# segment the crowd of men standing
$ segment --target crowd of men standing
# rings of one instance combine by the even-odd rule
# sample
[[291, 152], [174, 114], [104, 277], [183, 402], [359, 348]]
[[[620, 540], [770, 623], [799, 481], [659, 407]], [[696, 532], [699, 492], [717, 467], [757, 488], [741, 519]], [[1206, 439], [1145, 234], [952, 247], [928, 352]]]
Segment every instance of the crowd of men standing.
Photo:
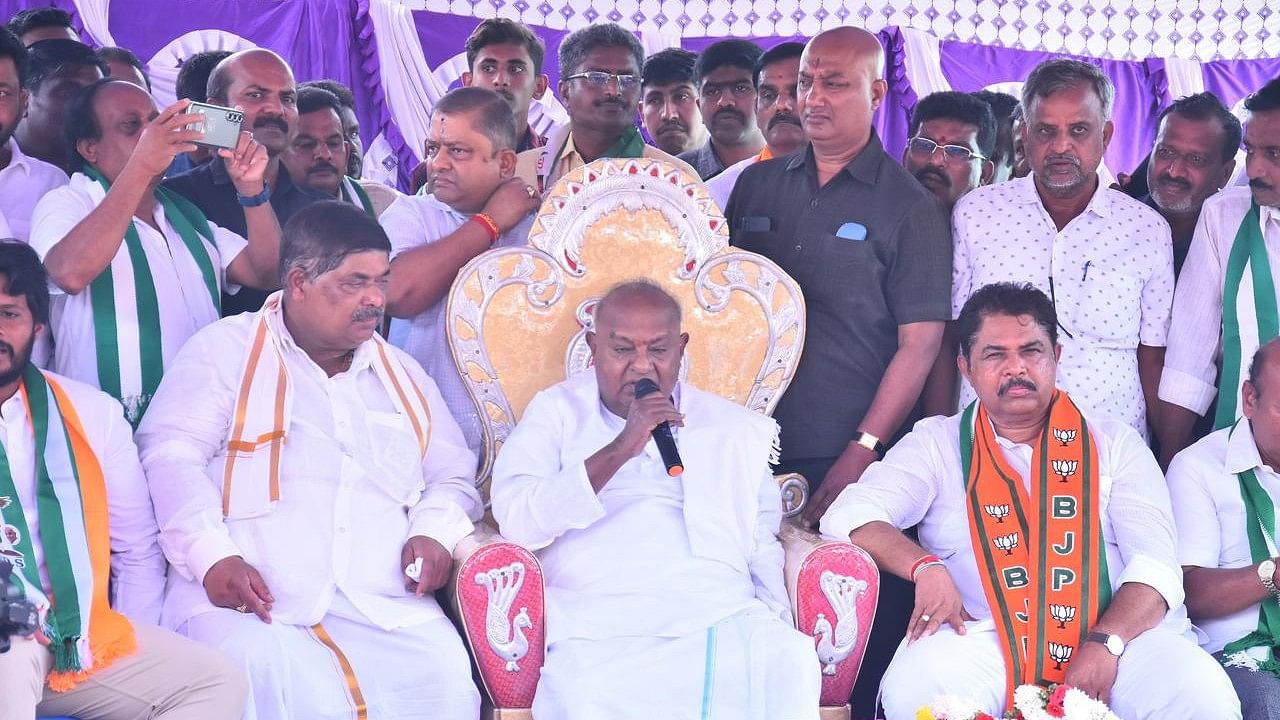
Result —
[[[110, 553], [127, 561], [115, 576], [116, 607], [140, 630], [114, 652], [45, 653], [38, 677], [18, 680], [0, 654], [0, 696], [26, 698], [0, 718], [40, 712], [127, 712], [125, 700], [93, 698], [81, 675], [139, 648], [151, 663], [117, 677], [130, 696], [183, 717], [235, 717], [248, 682], [248, 717], [284, 718], [304, 694], [340, 706], [354, 697], [393, 716], [474, 717], [479, 701], [462, 647], [440, 610], [385, 597], [384, 578], [352, 570], [355, 553], [387, 553], [388, 562], [424, 560], [418, 597], [442, 586], [453, 547], [484, 510], [471, 482], [482, 426], [445, 340], [445, 296], [462, 266], [491, 247], [524, 245], [542, 196], [562, 174], [600, 158], [658, 158], [701, 178], [728, 218], [732, 244], [768, 256], [801, 284], [808, 312], [804, 359], [774, 415], [782, 432], [778, 471], [802, 472], [814, 490], [802, 519], [813, 527], [921, 417], [954, 416], [985, 392], [971, 373], [970, 300], [994, 284], [1017, 283], [1043, 292], [1052, 313], [1057, 384], [1087, 416], [1114, 419], [1169, 470], [1181, 565], [1190, 620], [1211, 631], [1208, 652], [1239, 656], [1261, 612], [1259, 647], [1280, 644], [1274, 517], [1280, 478], [1270, 460], [1280, 429], [1268, 342], [1280, 332], [1280, 78], [1255, 90], [1243, 125], [1211, 92], [1180, 98], [1163, 110], [1145, 168], [1119, 188], [1099, 180], [1104, 149], [1131, 118], [1112, 120], [1114, 86], [1096, 65], [1063, 58], [1042, 63], [1026, 78], [1021, 94], [937, 92], [917, 102], [902, 157], [888, 155], [872, 124], [886, 93], [883, 50], [873, 35], [849, 26], [765, 50], [746, 40], [718, 41], [700, 54], [669, 48], [646, 57], [634, 34], [612, 23], [570, 33], [559, 46], [560, 85], [549, 89], [544, 44], [524, 25], [486, 19], [466, 41], [464, 84], [437, 102], [411, 195], [360, 178], [361, 137], [351, 91], [331, 79], [299, 82], [286, 61], [269, 50], [196, 53], [180, 67], [177, 104], [156, 107], [145, 68], [127, 49], [83, 45], [63, 12], [47, 8], [17, 14], [0, 33], [0, 239], [1, 310], [0, 391], [32, 393], [34, 365], [66, 380], [86, 428], [110, 492]], [[94, 583], [42, 533], [57, 518], [36, 483], [45, 471], [43, 428], [29, 399], [30, 421], [0, 423], [12, 477], [0, 485], [5, 547], [26, 558], [28, 596], [86, 592]], [[884, 564], [882, 600], [853, 704], [858, 717], [870, 717], [889, 661], [921, 611], [916, 575]], [[1230, 674], [1249, 718], [1280, 718], [1280, 666], [1268, 650], [1250, 675]], [[1228, 475], [1257, 474], [1271, 526], [1259, 542], [1239, 496], [1208, 482], [1227, 453]], [[242, 109], [244, 130], [235, 149], [206, 148], [192, 100]], [[554, 90], [570, 120], [542, 138], [528, 122], [531, 103]], [[290, 442], [272, 455], [268, 487], [231, 484], [290, 431]], [[328, 687], [332, 652], [364, 688]], [[397, 413], [439, 432], [382, 434]], [[333, 488], [308, 498], [306, 476], [339, 473]], [[1227, 187], [1243, 142], [1248, 186]], [[375, 503], [358, 482], [371, 467], [383, 476]], [[1231, 569], [1237, 600], [1217, 595], [1221, 569]], [[79, 638], [59, 611], [54, 645]], [[95, 605], [84, 639], [113, 622]], [[1183, 591], [1162, 589], [1166, 612], [1181, 612]], [[9, 331], [16, 296], [31, 328]], [[412, 508], [402, 523], [370, 531], [398, 508]], [[161, 623], [202, 645], [141, 628]], [[93, 388], [115, 398], [123, 412], [105, 411]], [[355, 263], [361, 252], [385, 253], [379, 262]], [[403, 661], [428, 646], [431, 662]], [[324, 539], [310, 546], [295, 522]]]

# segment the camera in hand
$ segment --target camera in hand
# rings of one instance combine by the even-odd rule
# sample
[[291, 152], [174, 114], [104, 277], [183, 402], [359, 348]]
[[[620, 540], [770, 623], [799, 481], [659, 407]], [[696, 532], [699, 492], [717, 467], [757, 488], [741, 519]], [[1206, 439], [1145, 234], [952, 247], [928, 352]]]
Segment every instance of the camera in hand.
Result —
[[8, 652], [11, 644], [11, 638], [15, 636], [31, 636], [38, 628], [39, 617], [36, 606], [26, 599], [19, 583], [12, 578], [13, 566], [5, 560], [0, 560], [0, 654]]

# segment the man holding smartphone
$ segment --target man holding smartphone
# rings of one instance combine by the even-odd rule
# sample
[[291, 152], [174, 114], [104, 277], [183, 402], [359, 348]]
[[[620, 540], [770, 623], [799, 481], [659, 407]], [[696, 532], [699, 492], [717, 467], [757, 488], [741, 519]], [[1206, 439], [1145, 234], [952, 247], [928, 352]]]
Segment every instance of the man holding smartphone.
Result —
[[[326, 196], [296, 183], [280, 162], [297, 127], [297, 88], [292, 70], [280, 56], [266, 49], [251, 49], [235, 53], [218, 64], [210, 76], [208, 87], [208, 103], [243, 111], [242, 126], [264, 150], [267, 158], [263, 176], [265, 186], [258, 195], [242, 196], [236, 189], [228, 159], [220, 158], [164, 181], [164, 187], [177, 192], [199, 208], [210, 221], [243, 237], [249, 234], [245, 209], [260, 204], [273, 210], [281, 227], [298, 210]], [[245, 289], [233, 295], [223, 293], [222, 314], [227, 316], [260, 309], [267, 292]]]
[[[241, 286], [268, 289], [277, 286], [280, 228], [273, 211], [263, 203], [243, 208], [241, 223], [248, 228], [247, 239], [210, 221], [195, 205], [159, 184], [175, 155], [193, 150], [204, 133], [193, 127], [202, 117], [187, 111], [191, 101], [182, 100], [159, 113], [147, 92], [127, 82], [105, 79], [87, 87], [70, 106], [67, 121], [68, 135], [74, 146], [74, 173], [68, 185], [49, 192], [35, 208], [31, 243], [47, 266], [56, 303], [52, 324], [56, 344], [52, 370], [99, 388], [121, 401], [127, 418], [136, 427], [168, 363], [187, 339], [219, 317], [221, 290]], [[236, 150], [218, 150], [237, 197], [254, 198], [264, 193], [267, 151], [247, 132], [242, 132]]]

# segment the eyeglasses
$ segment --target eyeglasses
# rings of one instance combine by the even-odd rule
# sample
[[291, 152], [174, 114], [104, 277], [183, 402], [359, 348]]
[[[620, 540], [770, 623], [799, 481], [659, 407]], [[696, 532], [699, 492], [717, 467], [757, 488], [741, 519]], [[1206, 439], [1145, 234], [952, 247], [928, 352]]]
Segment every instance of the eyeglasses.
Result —
[[567, 76], [564, 80], [584, 79], [593, 89], [605, 89], [611, 80], [616, 81], [620, 92], [629, 92], [639, 87], [640, 78], [633, 74], [618, 74], [600, 71], [589, 71]]
[[911, 153], [922, 158], [932, 157], [937, 150], [942, 149], [944, 161], [948, 163], [959, 164], [967, 163], [973, 160], [987, 160], [988, 158], [975, 153], [969, 148], [958, 145], [941, 145], [928, 138], [919, 136], [909, 139], [908, 149]]
[[707, 83], [701, 88], [700, 93], [703, 98], [709, 100], [718, 100], [724, 92], [728, 91], [737, 99], [745, 99], [755, 94], [755, 88], [751, 83], [742, 81], [715, 83]]

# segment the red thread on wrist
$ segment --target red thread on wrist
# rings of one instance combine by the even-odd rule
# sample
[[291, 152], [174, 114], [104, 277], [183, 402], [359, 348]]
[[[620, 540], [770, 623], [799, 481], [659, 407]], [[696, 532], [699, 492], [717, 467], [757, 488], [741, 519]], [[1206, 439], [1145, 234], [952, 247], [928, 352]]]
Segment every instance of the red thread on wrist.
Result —
[[934, 554], [926, 554], [913, 563], [910, 570], [909, 576], [913, 582], [918, 572], [926, 566], [937, 564], [942, 565], [944, 564], [941, 558]]
[[495, 245], [500, 235], [500, 230], [495, 220], [490, 216], [484, 213], [477, 213], [472, 216], [471, 220], [477, 223], [484, 228], [490, 239], [490, 246]]

